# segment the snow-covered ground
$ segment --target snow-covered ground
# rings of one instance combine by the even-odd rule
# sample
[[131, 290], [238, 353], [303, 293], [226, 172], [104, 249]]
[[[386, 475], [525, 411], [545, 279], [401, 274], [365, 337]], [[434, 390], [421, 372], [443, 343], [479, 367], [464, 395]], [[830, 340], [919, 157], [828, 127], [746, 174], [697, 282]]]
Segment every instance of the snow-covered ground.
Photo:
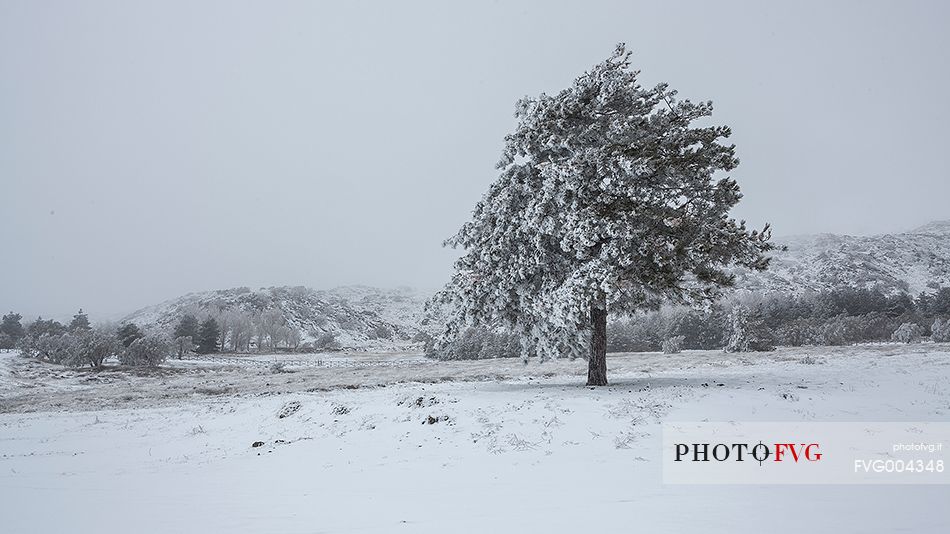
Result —
[[0, 359], [0, 532], [604, 532], [950, 532], [950, 486], [668, 486], [661, 481], [659, 424], [668, 421], [950, 421], [950, 345], [784, 349], [769, 354], [738, 355], [715, 352], [613, 355], [608, 360], [612, 386], [596, 389], [582, 387], [586, 362], [559, 361], [540, 364], [506, 360], [333, 368], [289, 367], [290, 372], [272, 373], [267, 367], [177, 362], [164, 370], [132, 374], [115, 370], [96, 373], [63, 369], [30, 361], [6, 352]]

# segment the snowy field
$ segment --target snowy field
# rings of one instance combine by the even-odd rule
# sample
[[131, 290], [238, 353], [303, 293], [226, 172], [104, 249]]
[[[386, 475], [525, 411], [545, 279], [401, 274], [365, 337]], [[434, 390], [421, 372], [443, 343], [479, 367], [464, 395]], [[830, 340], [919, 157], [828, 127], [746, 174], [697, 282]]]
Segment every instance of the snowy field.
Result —
[[[608, 358], [612, 386], [596, 389], [583, 388], [586, 361], [559, 361], [542, 364], [501, 361], [426, 363], [409, 354], [412, 365], [333, 367], [289, 366], [279, 373], [262, 366], [181, 361], [152, 372], [68, 370], [0, 352], [0, 514], [3, 533], [52, 532], [249, 532], [311, 533], [326, 532], [790, 532], [950, 532], [950, 486], [670, 486], [661, 484], [659, 424], [668, 421], [950, 421], [950, 345], [888, 345], [871, 347], [783, 349], [765, 354], [685, 353], [612, 355]], [[352, 361], [378, 361], [382, 356], [358, 355]]]

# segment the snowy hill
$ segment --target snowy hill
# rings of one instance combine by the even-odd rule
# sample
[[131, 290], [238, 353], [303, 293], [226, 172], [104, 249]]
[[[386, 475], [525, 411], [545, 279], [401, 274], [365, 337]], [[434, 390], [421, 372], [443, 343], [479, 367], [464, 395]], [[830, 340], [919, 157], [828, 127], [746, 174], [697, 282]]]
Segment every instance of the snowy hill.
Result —
[[183, 315], [189, 313], [199, 317], [237, 311], [256, 317], [266, 310], [277, 310], [286, 323], [300, 332], [305, 344], [330, 334], [339, 348], [353, 350], [387, 351], [404, 349], [412, 344], [413, 337], [418, 334], [423, 306], [427, 296], [407, 288], [388, 290], [359, 286], [344, 287], [323, 291], [298, 286], [294, 287], [275, 287], [255, 289], [239, 288], [193, 293], [133, 312], [124, 318], [122, 322], [133, 322], [149, 329], [171, 331]]
[[776, 243], [788, 246], [788, 251], [775, 251], [769, 270], [762, 273], [738, 272], [737, 287], [743, 290], [768, 292], [775, 291], [798, 293], [809, 290], [819, 291], [838, 287], [877, 288], [888, 293], [903, 291], [915, 295], [921, 292], [932, 292], [937, 286], [950, 286], [950, 221], [937, 221], [904, 233], [864, 236], [824, 234], [775, 239]]

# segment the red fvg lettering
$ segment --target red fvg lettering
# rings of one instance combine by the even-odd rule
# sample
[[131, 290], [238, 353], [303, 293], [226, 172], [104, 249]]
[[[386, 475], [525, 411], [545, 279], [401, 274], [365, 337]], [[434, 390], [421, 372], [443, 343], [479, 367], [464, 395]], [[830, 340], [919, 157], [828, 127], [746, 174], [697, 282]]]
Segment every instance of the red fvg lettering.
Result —
[[784, 456], [787, 452], [791, 455], [793, 462], [797, 463], [801, 457], [808, 461], [817, 461], [821, 459], [822, 454], [818, 452], [819, 446], [817, 443], [806, 444], [784, 443], [776, 443], [774, 446], [774, 462], [780, 462], [784, 461]]

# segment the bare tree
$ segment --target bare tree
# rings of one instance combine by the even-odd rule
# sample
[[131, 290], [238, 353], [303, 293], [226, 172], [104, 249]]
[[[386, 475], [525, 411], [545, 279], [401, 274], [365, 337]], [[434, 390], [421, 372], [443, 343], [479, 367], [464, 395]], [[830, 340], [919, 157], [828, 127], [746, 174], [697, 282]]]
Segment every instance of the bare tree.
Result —
[[229, 320], [231, 331], [231, 340], [232, 346], [235, 351], [248, 351], [250, 342], [254, 332], [254, 323], [249, 314], [245, 312], [236, 310], [231, 312], [231, 316]]
[[193, 341], [192, 336], [181, 336], [175, 339], [175, 350], [176, 350], [178, 359], [182, 359], [185, 354], [189, 354], [195, 352], [197, 348]]
[[268, 339], [270, 349], [276, 349], [280, 339], [280, 329], [284, 324], [284, 319], [281, 313], [275, 309], [269, 309], [262, 312], [260, 323], [261, 332], [258, 337], [264, 336]]
[[233, 316], [232, 312], [220, 306], [214, 316], [218, 324], [220, 330], [219, 334], [220, 338], [220, 348], [221, 352], [225, 352], [227, 349], [227, 342], [229, 338], [229, 334], [231, 329], [231, 324]]

